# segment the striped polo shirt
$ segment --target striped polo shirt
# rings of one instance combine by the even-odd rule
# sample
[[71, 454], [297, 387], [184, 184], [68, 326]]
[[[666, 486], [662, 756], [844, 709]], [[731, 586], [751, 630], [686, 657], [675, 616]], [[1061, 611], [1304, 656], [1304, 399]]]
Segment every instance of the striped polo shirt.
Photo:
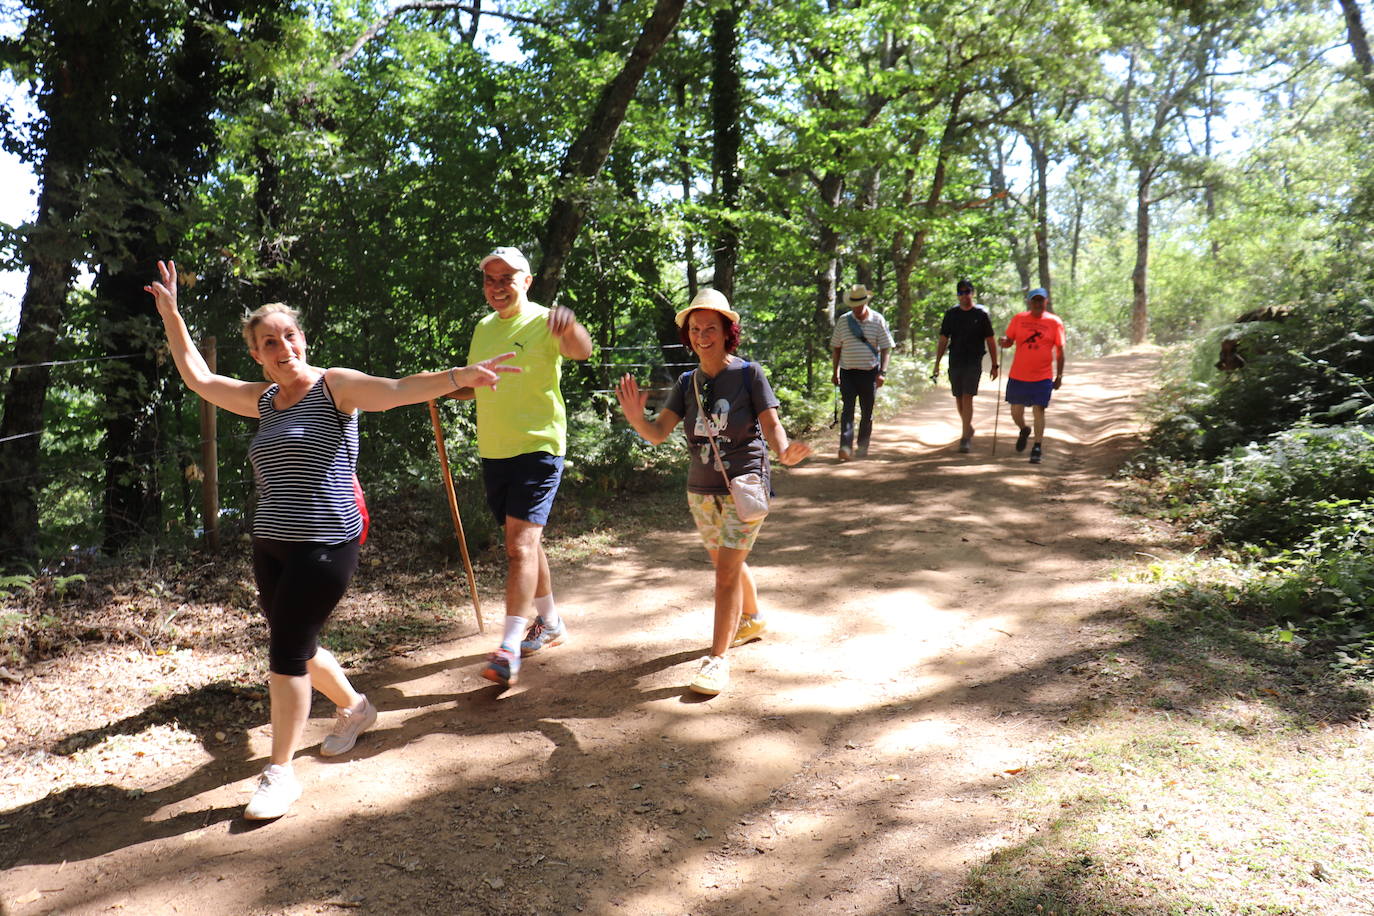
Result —
[[[861, 340], [852, 332], [850, 323], [853, 313], [847, 310], [844, 314], [836, 316], [830, 346], [841, 349], [839, 367], [845, 369], [872, 369], [880, 365], [879, 357]], [[853, 319], [860, 325], [864, 338], [877, 350], [893, 348], [894, 343], [886, 321], [880, 313], [869, 306], [864, 320]]]
[[260, 426], [248, 449], [259, 497], [252, 530], [256, 537], [295, 542], [343, 543], [360, 535], [363, 523], [355, 500], [352, 484], [358, 448], [358, 412], [345, 416], [336, 408], [322, 375], [301, 401], [281, 411], [272, 405], [280, 386], [272, 384], [259, 399]]

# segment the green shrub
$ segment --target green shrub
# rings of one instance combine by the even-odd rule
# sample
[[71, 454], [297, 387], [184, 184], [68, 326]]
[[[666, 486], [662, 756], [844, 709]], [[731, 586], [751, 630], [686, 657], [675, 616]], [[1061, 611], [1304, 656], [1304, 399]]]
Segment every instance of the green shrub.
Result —
[[[1189, 360], [1175, 370], [1176, 379], [1166, 387], [1159, 400], [1163, 407], [1148, 439], [1150, 450], [1164, 457], [1200, 460], [1214, 459], [1239, 446], [1264, 439], [1305, 419], [1323, 425], [1367, 419], [1374, 407], [1374, 303], [1369, 286], [1352, 284], [1301, 305], [1285, 323], [1259, 322], [1225, 326], [1204, 337]], [[1242, 369], [1224, 375], [1209, 367], [1215, 362], [1220, 338], [1239, 334], [1249, 363]]]
[[1302, 426], [1276, 434], [1267, 443], [1236, 448], [1225, 458], [1202, 465], [1173, 464], [1160, 476], [1170, 516], [1185, 522], [1208, 542], [1242, 543], [1286, 547], [1320, 530], [1330, 519], [1332, 500], [1361, 499], [1374, 491], [1374, 434], [1360, 426], [1332, 427]]

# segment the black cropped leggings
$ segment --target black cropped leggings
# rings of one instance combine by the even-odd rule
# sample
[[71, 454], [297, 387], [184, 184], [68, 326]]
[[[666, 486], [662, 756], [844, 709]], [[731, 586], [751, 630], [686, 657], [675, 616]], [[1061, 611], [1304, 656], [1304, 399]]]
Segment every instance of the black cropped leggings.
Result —
[[270, 635], [269, 668], [272, 673], [293, 676], [307, 675], [306, 663], [317, 653], [319, 632], [342, 596], [358, 566], [359, 544], [357, 539], [341, 543], [291, 542], [253, 537], [253, 566], [261, 605], [268, 621]]

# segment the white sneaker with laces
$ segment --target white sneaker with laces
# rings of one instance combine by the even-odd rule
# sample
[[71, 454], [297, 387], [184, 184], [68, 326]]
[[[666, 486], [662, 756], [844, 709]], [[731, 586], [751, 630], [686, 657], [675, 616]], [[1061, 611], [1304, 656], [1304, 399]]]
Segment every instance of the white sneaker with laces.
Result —
[[346, 753], [353, 748], [359, 735], [372, 726], [376, 721], [378, 713], [376, 709], [365, 696], [362, 696], [363, 710], [341, 708], [337, 713], [335, 726], [332, 732], [324, 738], [321, 747], [321, 756], [336, 756]]
[[702, 660], [700, 668], [696, 676], [689, 685], [689, 689], [696, 693], [708, 696], [714, 696], [720, 694], [729, 684], [729, 662], [725, 656], [708, 656]]
[[260, 776], [257, 788], [244, 811], [244, 817], [249, 820], [268, 820], [282, 817], [302, 794], [302, 789], [291, 768], [283, 765], [269, 764]]

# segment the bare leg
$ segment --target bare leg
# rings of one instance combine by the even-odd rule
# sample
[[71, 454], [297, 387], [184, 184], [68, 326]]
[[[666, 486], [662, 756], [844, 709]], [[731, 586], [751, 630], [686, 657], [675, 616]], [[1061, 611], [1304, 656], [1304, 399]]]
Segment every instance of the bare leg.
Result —
[[[746, 564], [741, 565], [742, 592], [742, 616], [756, 616], [759, 611], [755, 581], [751, 570]], [[718, 554], [717, 550], [708, 550], [713, 566], [716, 566]]]
[[362, 697], [353, 688], [337, 659], [326, 648], [318, 647], [315, 657], [306, 662], [311, 686], [323, 694], [340, 708], [350, 708], [356, 705]]
[[1024, 415], [1024, 405], [1016, 404], [1009, 405], [1010, 415], [1013, 421], [1019, 429], [1025, 428]]
[[1038, 444], [1042, 441], [1045, 423], [1045, 408], [1036, 404], [1033, 408], [1033, 433], [1032, 438], [1033, 442]]
[[534, 594], [534, 598], [542, 598], [552, 593], [551, 574], [546, 554], [542, 546], [542, 537], [538, 544], [539, 574]]
[[957, 409], [962, 423], [961, 439], [971, 438], [974, 432], [972, 423], [973, 417], [973, 396], [967, 395], [956, 398]]
[[[745, 564], [749, 551], [722, 547], [713, 552], [713, 560], [715, 567], [715, 582], [714, 597], [715, 601], [713, 635], [711, 655], [724, 657], [738, 628], [744, 598]], [[757, 607], [755, 595], [755, 612]]]
[[505, 530], [505, 541], [508, 563], [506, 586], [506, 615], [529, 619], [534, 616], [533, 599], [536, 595], [545, 595], [551, 593], [551, 577], [541, 541], [543, 526], [507, 516]]
[[271, 711], [272, 741], [271, 764], [290, 766], [295, 751], [300, 743], [309, 713], [311, 694], [311, 679], [309, 675], [294, 676], [271, 673], [269, 677], [269, 691]]

